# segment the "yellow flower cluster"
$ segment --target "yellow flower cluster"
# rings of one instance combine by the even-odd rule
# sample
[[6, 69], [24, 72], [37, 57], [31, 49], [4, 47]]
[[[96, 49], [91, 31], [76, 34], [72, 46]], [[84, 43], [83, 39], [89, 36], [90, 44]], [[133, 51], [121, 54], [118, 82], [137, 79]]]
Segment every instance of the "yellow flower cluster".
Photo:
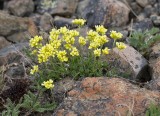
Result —
[[66, 57], [67, 53], [64, 49], [63, 51], [59, 51], [58, 50], [57, 57], [61, 62], [65, 62], [68, 61], [68, 57], [67, 56]]
[[118, 40], [116, 39], [121, 39], [123, 36], [124, 35], [119, 32], [113, 31], [111, 31], [110, 35], [113, 39]]
[[51, 79], [47, 80], [49, 81], [44, 81], [41, 85], [45, 87], [47, 89], [52, 89], [54, 87], [53, 80]]
[[82, 19], [75, 19], [71, 22], [74, 24], [79, 26], [83, 26], [85, 24], [86, 20]]
[[96, 25], [95, 27], [97, 32], [101, 34], [105, 34], [107, 31], [106, 27], [105, 29], [103, 25]]
[[85, 38], [81, 36], [80, 38], [79, 36], [79, 41], [78, 41], [81, 46], [82, 44], [82, 46], [86, 44], [86, 39]]
[[36, 66], [33, 66], [32, 70], [31, 68], [30, 74], [32, 74], [32, 75], [37, 72], [38, 72], [39, 68], [38, 69], [38, 65], [34, 65]]
[[121, 50], [126, 48], [126, 45], [124, 43], [120, 42], [116, 42], [116, 47]]
[[[75, 40], [77, 37], [79, 45], [81, 45], [81, 47], [87, 44], [88, 46], [89, 44], [88, 49], [92, 50], [94, 55], [97, 57], [98, 57], [102, 54], [109, 54], [109, 50], [107, 47], [103, 49], [102, 50], [103, 45], [109, 41], [106, 35], [107, 30], [104, 26], [100, 25], [96, 25], [95, 27], [95, 31], [93, 30], [91, 30], [87, 32], [87, 36], [85, 37], [80, 36], [79, 32], [75, 30], [70, 30], [66, 28], [68, 27], [62, 27], [59, 29], [52, 29], [49, 36], [49, 41], [45, 43], [43, 41], [43, 46], [42, 43], [43, 38], [40, 36], [36, 36], [30, 40], [30, 46], [35, 49], [32, 52], [32, 53], [37, 54], [39, 64], [40, 63], [41, 63], [49, 61], [50, 57], [59, 59], [60, 62], [67, 62], [69, 59], [69, 57], [79, 56], [80, 52], [77, 48], [75, 42], [77, 40]], [[114, 40], [122, 38], [123, 35], [120, 33], [112, 30], [110, 35]], [[76, 19], [72, 21], [74, 25], [75, 24], [81, 26], [83, 26], [86, 21], [82, 19]], [[125, 48], [124, 44], [120, 43], [116, 43], [116, 44], [119, 49], [123, 49]], [[33, 73], [34, 71], [32, 70], [31, 72]]]
[[43, 39], [42, 36], [35, 36], [35, 37], [30, 39], [30, 43], [29, 41], [31, 47], [40, 47], [42, 45], [40, 43], [42, 40]]

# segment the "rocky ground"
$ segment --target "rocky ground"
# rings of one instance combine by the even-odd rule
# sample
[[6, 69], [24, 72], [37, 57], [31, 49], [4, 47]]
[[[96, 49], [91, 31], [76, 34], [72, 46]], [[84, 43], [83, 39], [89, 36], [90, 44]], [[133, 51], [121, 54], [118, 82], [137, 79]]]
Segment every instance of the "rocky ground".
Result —
[[[118, 52], [116, 48], [114, 48], [110, 55], [103, 59], [110, 61], [110, 59], [119, 58], [114, 63], [114, 67], [118, 67], [121, 73], [128, 72], [129, 74], [127, 79], [121, 78], [109, 78], [104, 77], [94, 78], [89, 77], [84, 79], [81, 81], [77, 81], [67, 78], [56, 83], [54, 89], [55, 97], [60, 104], [54, 112], [50, 114], [46, 114], [47, 116], [51, 115], [60, 116], [116, 116], [120, 115], [125, 116], [127, 113], [136, 116], [144, 116], [150, 102], [152, 101], [156, 104], [160, 104], [160, 40], [151, 47], [148, 57], [146, 58], [128, 43], [128, 37], [132, 31], [142, 31], [156, 27], [160, 29], [160, 0], [0, 0], [0, 66], [3, 73], [0, 78], [5, 78], [5, 81], [23, 79], [27, 78], [27, 67], [31, 67], [31, 61], [23, 54], [22, 49], [28, 47], [28, 42], [30, 38], [38, 34], [42, 35], [47, 39], [48, 33], [52, 28], [54, 26], [58, 28], [65, 26], [71, 29], [77, 29], [71, 23], [72, 20], [76, 18], [83, 18], [87, 20], [87, 26], [82, 29], [82, 35], [85, 30], [92, 28], [96, 25], [102, 24], [109, 30], [113, 29], [123, 33], [123, 41], [128, 44], [126, 50]], [[16, 96], [16, 94], [21, 95], [18, 90], [12, 93]], [[1, 89], [0, 88], [2, 96], [6, 90]], [[18, 81], [14, 83], [22, 83]], [[16, 84], [12, 85], [16, 87]]]

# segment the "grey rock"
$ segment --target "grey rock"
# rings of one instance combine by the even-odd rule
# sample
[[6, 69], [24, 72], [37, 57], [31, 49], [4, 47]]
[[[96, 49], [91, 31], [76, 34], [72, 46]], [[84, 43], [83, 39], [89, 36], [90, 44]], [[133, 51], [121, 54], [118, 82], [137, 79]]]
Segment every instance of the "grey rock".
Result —
[[20, 78], [24, 77], [25, 73], [25, 69], [23, 68], [26, 68], [22, 65], [16, 65], [14, 66], [10, 66], [8, 70], [5, 71], [5, 76], [12, 78]]
[[151, 20], [153, 21], [154, 25], [159, 26], [160, 26], [160, 16], [158, 16], [154, 14], [150, 16]]
[[152, 28], [153, 26], [152, 20], [147, 18], [146, 19], [139, 21], [135, 23], [133, 23], [133, 30], [140, 31], [140, 30], [143, 31], [148, 29], [148, 30]]
[[136, 0], [137, 3], [142, 7], [144, 7], [149, 4], [148, 0]]
[[32, 36], [36, 34], [37, 33], [37, 29], [34, 23], [31, 19], [27, 18], [22, 18], [14, 16], [7, 14], [6, 13], [2, 11], [2, 13], [0, 10], [0, 35], [5, 36], [7, 36], [20, 32], [28, 31]]
[[52, 15], [68, 16], [72, 16], [75, 12], [76, 8], [77, 8], [78, 0], [53, 0], [55, 1], [51, 0], [39, 0], [37, 4], [37, 12], [41, 13], [42, 14], [45, 12], [47, 12]]
[[71, 28], [75, 27], [72, 25], [72, 20], [74, 20], [70, 18], [66, 18], [57, 16], [54, 18], [54, 26], [58, 28], [65, 26], [71, 29]]
[[148, 0], [148, 3], [152, 5], [156, 4], [157, 0]]
[[113, 50], [111, 51], [109, 55], [105, 56], [103, 60], [107, 61], [113, 65], [113, 69], [114, 67], [118, 69], [118, 74], [120, 71], [120, 75], [122, 75], [126, 73], [128, 78], [131, 78], [129, 79], [134, 80], [140, 82], [145, 82], [151, 80], [150, 75], [148, 71], [148, 63], [146, 59], [137, 51], [132, 47], [127, 45], [127, 48], [123, 50], [118, 50], [117, 48], [113, 48]]
[[28, 40], [31, 38], [29, 33], [27, 31], [25, 32], [21, 32], [15, 33], [11, 35], [6, 37], [7, 40], [13, 43], [17, 43], [30, 41]]
[[156, 12], [154, 8], [150, 5], [148, 5], [144, 8], [144, 12], [147, 18], [148, 17], [149, 18], [151, 14], [152, 14]]
[[131, 5], [130, 5], [135, 14], [138, 15], [142, 12], [143, 9], [135, 2], [132, 2]]
[[34, 2], [31, 0], [12, 0], [6, 3], [6, 9], [10, 11], [8, 12], [10, 12], [16, 16], [27, 16], [33, 12], [34, 10]]
[[[87, 20], [87, 23], [89, 27], [95, 27], [93, 26], [101, 24], [104, 25], [106, 27], [116, 26], [120, 26], [124, 25], [128, 22], [128, 18], [130, 10], [128, 8], [125, 4], [119, 1], [113, 0], [90, 0], [89, 2], [87, 1], [84, 3], [78, 4], [81, 5], [82, 5], [86, 3], [88, 4], [84, 6], [77, 6], [79, 7], [77, 11], [77, 13], [81, 13], [76, 15], [83, 18]], [[81, 12], [82, 10], [82, 14]]]
[[3, 36], [0, 36], [0, 49], [2, 49], [7, 46], [11, 44], [10, 42], [6, 40]]
[[22, 57], [21, 50], [28, 46], [28, 43], [17, 43], [19, 44], [15, 44], [4, 48], [0, 50], [0, 66], [13, 63], [14, 62], [19, 62], [19, 61], [21, 58]]
[[48, 13], [45, 13], [41, 16], [40, 21], [40, 26], [43, 31], [47, 32], [51, 30], [53, 26], [53, 20], [52, 16]]
[[75, 81], [71, 78], [67, 78], [69, 77], [65, 78], [61, 80], [58, 82], [56, 82], [54, 87], [52, 91], [53, 91], [55, 97], [54, 98], [56, 102], [61, 103], [66, 96], [66, 93], [72, 89], [73, 89], [73, 88], [75, 85]]

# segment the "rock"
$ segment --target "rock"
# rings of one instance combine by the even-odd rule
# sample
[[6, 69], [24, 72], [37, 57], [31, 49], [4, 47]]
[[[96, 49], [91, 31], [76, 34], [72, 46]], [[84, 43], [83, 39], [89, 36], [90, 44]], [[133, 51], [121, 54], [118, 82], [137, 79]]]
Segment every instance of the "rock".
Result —
[[149, 55], [149, 60], [151, 71], [153, 81], [154, 80], [160, 78], [160, 40], [159, 43], [153, 46], [151, 50], [150, 57]]
[[136, 31], [144, 31], [148, 29], [148, 30], [152, 28], [153, 26], [152, 20], [147, 18], [146, 19], [138, 21], [139, 22], [133, 23], [133, 25], [132, 29]]
[[144, 21], [145, 19], [146, 18], [147, 18], [145, 13], [141, 12], [143, 13], [140, 13], [137, 17], [138, 21]]
[[131, 5], [130, 5], [135, 14], [138, 15], [142, 12], [142, 8], [135, 2], [132, 2]]
[[42, 30], [46, 32], [50, 31], [53, 27], [53, 20], [52, 16], [48, 13], [45, 13], [41, 16], [40, 21], [40, 26]]
[[9, 45], [10, 45], [10, 41], [9, 43], [3, 36], [0, 36], [0, 50]]
[[137, 3], [142, 7], [144, 7], [149, 4], [148, 0], [136, 0]]
[[26, 68], [22, 65], [18, 64], [14, 64], [14, 65], [9, 67], [5, 72], [5, 76], [7, 77], [14, 78], [20, 78], [24, 77], [25, 73], [25, 69], [23, 68]]
[[157, 14], [160, 14], [160, 2], [154, 5], [155, 9], [156, 7]]
[[139, 82], [143, 82], [150, 81], [150, 75], [148, 71], [148, 63], [146, 59], [137, 51], [132, 47], [127, 45], [127, 48], [123, 50], [118, 50], [117, 48], [113, 48], [113, 49], [110, 53], [110, 54], [104, 57], [103, 60], [108, 61], [110, 65], [111, 63], [111, 68], [114, 68], [118, 70], [116, 73], [116, 74], [119, 73], [120, 77], [122, 74], [122, 77], [131, 78], [129, 79], [134, 80]]
[[124, 116], [131, 115], [140, 116], [144, 116], [146, 110], [151, 102], [153, 102], [157, 105], [160, 100], [160, 93], [157, 91], [152, 91], [142, 88], [136, 86], [123, 79], [117, 78], [112, 78], [108, 79], [107, 77], [95, 77], [91, 78], [89, 77], [83, 80], [79, 83], [77, 85], [74, 89], [68, 92], [67, 96], [64, 101], [61, 105], [53, 115], [54, 116], [76, 116], [80, 115], [85, 116], [119, 116], [117, 115]]
[[144, 12], [147, 18], [148, 17], [149, 18], [152, 13], [156, 12], [154, 8], [150, 5], [148, 5], [144, 8]]
[[148, 3], [152, 5], [156, 4], [157, 1], [155, 0], [148, 0]]
[[11, 35], [6, 37], [8, 41], [13, 42], [11, 43], [16, 43], [25, 42], [29, 41], [29, 38], [31, 38], [29, 33], [27, 32], [17, 32], [19, 33], [15, 33]]
[[151, 48], [151, 52], [149, 58], [149, 63], [150, 69], [152, 80], [152, 82], [151, 80], [149, 84], [148, 84], [150, 89], [159, 90], [160, 90], [160, 41], [159, 43], [155, 45]]
[[84, 3], [88, 3], [85, 7], [81, 6], [78, 6], [79, 8], [77, 12], [77, 13], [81, 13], [76, 15], [83, 18], [87, 20], [87, 23], [89, 27], [95, 27], [93, 26], [101, 24], [104, 25], [106, 27], [116, 26], [120, 26], [124, 25], [128, 22], [128, 18], [130, 10], [128, 8], [125, 4], [119, 1], [115, 0], [90, 0], [89, 2], [87, 1], [80, 4], [78, 5], [83, 5]]
[[73, 79], [69, 78], [65, 78], [63, 79], [58, 82], [56, 82], [54, 88], [53, 87], [54, 98], [57, 103], [61, 103], [66, 96], [66, 93], [72, 89], [73, 89], [75, 82]]
[[65, 26], [68, 28], [70, 28], [70, 29], [74, 27], [72, 24], [72, 20], [74, 20], [70, 18], [66, 18], [57, 16], [54, 18], [54, 25], [57, 29], [58, 28]]
[[37, 6], [37, 12], [41, 13], [42, 14], [45, 12], [47, 12], [52, 15], [68, 16], [72, 16], [75, 12], [78, 2], [78, 0], [53, 0], [55, 1], [51, 0], [39, 0]]
[[28, 44], [26, 43], [17, 43], [19, 44], [15, 44], [4, 48], [0, 50], [0, 66], [13, 63], [14, 62], [19, 62], [20, 58], [21, 60], [22, 55], [20, 51], [24, 48], [28, 46]]
[[4, 36], [8, 36], [14, 34], [18, 32], [22, 32], [27, 31], [29, 32], [31, 36], [33, 36], [37, 34], [37, 29], [34, 23], [31, 19], [27, 18], [22, 18], [10, 15], [0, 11], [0, 35]]
[[160, 16], [154, 14], [150, 16], [151, 20], [153, 21], [154, 25], [159, 26], [160, 26]]
[[10, 11], [8, 12], [11, 12], [13, 15], [18, 16], [27, 16], [33, 12], [34, 10], [34, 2], [31, 0], [12, 0], [6, 3], [6, 9]]

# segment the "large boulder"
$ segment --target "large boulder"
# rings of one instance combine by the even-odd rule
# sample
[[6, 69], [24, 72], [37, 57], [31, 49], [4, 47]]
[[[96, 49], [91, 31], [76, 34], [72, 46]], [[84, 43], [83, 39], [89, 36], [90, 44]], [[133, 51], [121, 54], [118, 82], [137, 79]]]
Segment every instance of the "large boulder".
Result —
[[11, 13], [16, 16], [25, 16], [31, 14], [34, 10], [34, 2], [31, 0], [12, 0], [10, 1], [5, 3], [5, 6], [7, 10]]
[[139, 86], [134, 85], [123, 79], [117, 78], [112, 78], [108, 79], [107, 77], [101, 77], [97, 78], [93, 77], [93, 78], [88, 77], [83, 80], [79, 83], [77, 83], [76, 87], [72, 90], [67, 93], [68, 96], [66, 97], [64, 101], [53, 115], [56, 116], [76, 116], [80, 115], [85, 116], [117, 116], [119, 115], [124, 116], [131, 115], [140, 116], [144, 116], [146, 110], [151, 102], [154, 102], [156, 105], [160, 100], [160, 93], [156, 91], [151, 91], [143, 88], [137, 87]]
[[89, 27], [94, 27], [94, 25], [97, 25], [102, 24], [106, 27], [115, 26], [120, 26], [125, 25], [128, 21], [129, 17], [129, 13], [130, 11], [128, 7], [123, 3], [119, 1], [115, 0], [85, 0], [81, 2], [80, 2], [77, 9], [78, 16], [86, 19]]
[[78, 0], [38, 0], [37, 5], [37, 12], [41, 13], [42, 14], [46, 12], [47, 12], [52, 15], [56, 15], [67, 16], [72, 16], [75, 12], [78, 2]]

